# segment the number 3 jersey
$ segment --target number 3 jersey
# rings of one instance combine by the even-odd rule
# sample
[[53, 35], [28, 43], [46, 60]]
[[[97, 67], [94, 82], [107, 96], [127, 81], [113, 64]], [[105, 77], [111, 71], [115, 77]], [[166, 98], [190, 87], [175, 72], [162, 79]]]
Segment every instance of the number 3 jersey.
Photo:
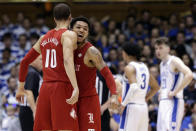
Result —
[[127, 95], [128, 91], [129, 90], [133, 90], [133, 94], [131, 98], [129, 98], [129, 103], [144, 104], [145, 102], [145, 97], [147, 93], [149, 81], [149, 71], [147, 67], [144, 63], [138, 62], [130, 62], [129, 65], [133, 66], [135, 68], [136, 72], [136, 78], [137, 84], [136, 82], [138, 89], [134, 90], [130, 88], [130, 85], [127, 79], [127, 78], [124, 77], [123, 88], [122, 95], [123, 101]]
[[[173, 89], [179, 88], [180, 83], [181, 84], [183, 77], [184, 77], [182, 73], [177, 73], [171, 70], [171, 62], [174, 57], [175, 59], [175, 56], [171, 56], [166, 62], [161, 62], [160, 67], [161, 84], [160, 95], [160, 100], [165, 99], [169, 98], [168, 97], [168, 94], [169, 92], [175, 90]], [[179, 92], [176, 96], [178, 98], [183, 98], [183, 90]]]
[[61, 41], [61, 38], [62, 34], [68, 29], [61, 29], [57, 30], [53, 29], [54, 30], [50, 30], [42, 39], [40, 46], [42, 56], [43, 74], [43, 81], [46, 82], [59, 82], [57, 81], [66, 82], [70, 82], [70, 81], [66, 73], [64, 66], [63, 53], [63, 49]]

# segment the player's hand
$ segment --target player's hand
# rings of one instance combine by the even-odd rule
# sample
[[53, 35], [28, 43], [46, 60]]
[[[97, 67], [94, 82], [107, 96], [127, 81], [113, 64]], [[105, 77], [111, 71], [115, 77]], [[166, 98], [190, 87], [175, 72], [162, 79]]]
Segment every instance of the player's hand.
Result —
[[23, 88], [25, 87], [19, 87], [16, 94], [16, 100], [20, 103], [24, 104], [24, 97], [26, 93], [25, 89]]
[[119, 108], [119, 113], [121, 116], [125, 108], [122, 104]]
[[171, 91], [168, 93], [168, 97], [171, 99], [176, 95], [173, 93], [175, 92]]
[[109, 102], [109, 108], [113, 110], [119, 109], [117, 108], [119, 107], [118, 96], [117, 95], [112, 95]]
[[78, 101], [79, 93], [79, 89], [78, 88], [74, 88], [73, 93], [72, 91], [72, 95], [70, 99], [66, 99], [66, 101], [67, 103], [72, 105], [76, 103]]

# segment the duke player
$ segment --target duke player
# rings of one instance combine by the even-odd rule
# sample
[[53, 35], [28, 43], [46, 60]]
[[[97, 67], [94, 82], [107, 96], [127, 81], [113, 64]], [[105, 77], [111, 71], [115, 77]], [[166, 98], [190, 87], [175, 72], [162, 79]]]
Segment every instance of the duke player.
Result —
[[181, 123], [183, 116], [184, 109], [183, 90], [191, 81], [193, 77], [193, 75], [191, 71], [178, 57], [169, 55], [170, 48], [168, 39], [165, 37], [159, 37], [155, 42], [155, 48], [156, 56], [162, 61], [160, 65], [161, 85], [160, 94], [160, 98], [158, 114], [157, 130], [160, 131], [179, 131], [180, 129]]
[[[148, 100], [153, 96], [154, 96], [159, 89], [158, 83], [157, 82], [153, 76], [149, 74], [149, 71], [147, 67], [144, 63], [138, 61], [140, 54], [140, 49], [138, 45], [132, 44], [125, 44], [123, 47], [123, 58], [127, 63], [128, 65], [124, 68], [125, 75], [122, 93], [122, 104], [120, 113], [122, 113], [120, 124], [120, 131], [147, 131], [148, 129], [148, 108], [146, 102]], [[147, 93], [148, 88], [149, 84], [151, 86], [151, 90]]]

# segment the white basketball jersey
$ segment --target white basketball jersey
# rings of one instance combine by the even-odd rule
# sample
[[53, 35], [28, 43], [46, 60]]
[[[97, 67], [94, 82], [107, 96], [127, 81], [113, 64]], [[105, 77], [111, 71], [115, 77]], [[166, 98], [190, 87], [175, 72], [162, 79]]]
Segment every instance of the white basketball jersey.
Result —
[[[161, 84], [160, 95], [160, 99], [166, 99], [168, 98], [168, 94], [169, 92], [174, 90], [174, 89], [178, 88], [181, 83], [183, 78], [183, 74], [181, 73], [176, 73], [171, 70], [171, 62], [174, 57], [175, 59], [175, 56], [171, 56], [168, 61], [164, 62], [161, 62], [160, 66], [161, 78]], [[176, 96], [178, 98], [183, 98], [183, 90], [179, 92]]]
[[[137, 89], [132, 98], [130, 98], [130, 103], [144, 104], [145, 102], [145, 97], [147, 93], [149, 81], [149, 71], [147, 67], [144, 63], [138, 62], [131, 62], [128, 64], [134, 66], [134, 67], [136, 70], [136, 77], [138, 89]], [[129, 89], [130, 85], [127, 79], [125, 77], [124, 80], [124, 84], [122, 94], [123, 101], [126, 96]]]

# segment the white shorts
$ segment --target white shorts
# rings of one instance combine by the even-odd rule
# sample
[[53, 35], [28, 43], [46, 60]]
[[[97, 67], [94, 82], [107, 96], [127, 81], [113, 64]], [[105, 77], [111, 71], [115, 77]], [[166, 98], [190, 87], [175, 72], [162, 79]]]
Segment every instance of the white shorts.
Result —
[[125, 109], [121, 117], [120, 124], [119, 129], [120, 127], [119, 131], [148, 131], [148, 125], [149, 121], [148, 116], [148, 109], [147, 104], [128, 104]]
[[179, 131], [181, 126], [181, 122], [183, 117], [184, 111], [184, 101], [183, 99], [179, 99], [175, 98], [173, 99], [169, 99], [161, 100], [159, 103], [158, 115], [157, 124], [157, 131]]

